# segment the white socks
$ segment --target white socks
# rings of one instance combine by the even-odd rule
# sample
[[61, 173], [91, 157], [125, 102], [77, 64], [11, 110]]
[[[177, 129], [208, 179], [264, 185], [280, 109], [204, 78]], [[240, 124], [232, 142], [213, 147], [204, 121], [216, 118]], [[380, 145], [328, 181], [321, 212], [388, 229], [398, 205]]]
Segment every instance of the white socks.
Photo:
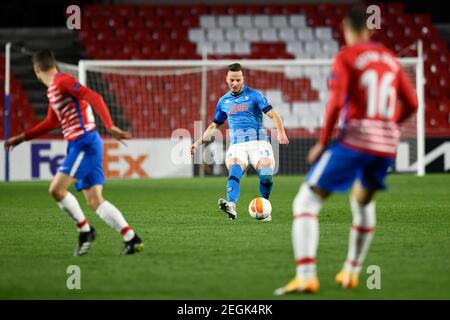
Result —
[[[125, 241], [129, 241], [135, 236], [135, 232], [131, 229], [120, 211], [108, 201], [104, 201], [96, 210], [97, 214], [109, 225], [119, 232]], [[64, 199], [58, 202], [58, 206], [69, 215], [70, 218], [75, 221], [79, 232], [86, 232], [90, 231], [90, 227], [75, 196], [69, 192], [68, 192]]]
[[359, 274], [364, 260], [372, 240], [376, 223], [376, 217], [375, 202], [373, 201], [366, 205], [362, 205], [358, 203], [354, 199], [350, 199], [353, 218], [353, 224], [350, 232], [347, 259], [344, 265], [344, 270], [348, 272]]
[[69, 192], [68, 192], [66, 196], [59, 202], [58, 201], [58, 206], [69, 215], [70, 218], [75, 221], [77, 227], [80, 232], [85, 232], [90, 231], [90, 227], [86, 220], [82, 210], [75, 196]]
[[129, 241], [135, 236], [135, 232], [131, 229], [121, 213], [114, 205], [107, 201], [105, 201], [97, 208], [96, 212], [107, 224], [119, 232], [125, 241]]
[[305, 183], [303, 183], [293, 202], [293, 213], [294, 217], [292, 233], [292, 238], [296, 263], [297, 264], [296, 273], [297, 277], [306, 280], [316, 275], [316, 255], [319, 237], [319, 233], [318, 214], [322, 205], [322, 199], [312, 191], [310, 187]]

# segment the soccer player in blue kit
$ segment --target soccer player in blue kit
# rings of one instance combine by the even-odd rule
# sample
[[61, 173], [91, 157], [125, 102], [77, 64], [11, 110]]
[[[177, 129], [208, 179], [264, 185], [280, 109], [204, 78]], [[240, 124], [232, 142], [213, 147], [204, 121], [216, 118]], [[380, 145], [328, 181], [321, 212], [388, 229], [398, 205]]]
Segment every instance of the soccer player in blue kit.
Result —
[[[278, 142], [286, 146], [289, 142], [285, 132], [282, 120], [279, 114], [269, 103], [266, 97], [256, 90], [244, 85], [244, 77], [242, 67], [238, 62], [228, 66], [226, 78], [230, 91], [220, 98], [217, 104], [213, 122], [208, 127], [201, 138], [193, 143], [191, 147], [192, 156], [199, 146], [210, 140], [215, 131], [228, 119], [230, 136], [230, 146], [226, 154], [226, 165], [229, 172], [227, 184], [227, 200], [221, 198], [218, 202], [220, 209], [224, 211], [230, 219], [237, 219], [237, 204], [240, 193], [240, 181], [248, 165], [249, 161], [257, 172], [260, 180], [260, 197], [268, 199], [271, 193], [273, 183], [272, 179], [275, 162], [271, 145], [266, 130], [262, 125], [263, 113], [270, 117], [278, 130]], [[271, 221], [271, 215], [264, 220]]]

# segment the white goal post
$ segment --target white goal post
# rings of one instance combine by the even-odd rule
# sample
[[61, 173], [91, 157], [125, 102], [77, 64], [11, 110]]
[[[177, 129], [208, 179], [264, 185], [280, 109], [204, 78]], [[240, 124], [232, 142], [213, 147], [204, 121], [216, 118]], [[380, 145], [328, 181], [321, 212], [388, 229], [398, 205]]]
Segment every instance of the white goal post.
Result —
[[[110, 95], [108, 104], [117, 105], [115, 113], [120, 111], [119, 119], [126, 119], [123, 125], [140, 138], [170, 138], [170, 133], [165, 126], [173, 130], [187, 126], [192, 130], [191, 122], [201, 121], [203, 128], [209, 124], [215, 104], [226, 91], [224, 78], [226, 66], [237, 62], [241, 63], [244, 69], [247, 83], [265, 94], [273, 106], [281, 109], [281, 114], [292, 137], [297, 138], [299, 143], [290, 146], [290, 151], [281, 151], [284, 169], [281, 173], [294, 174], [305, 171], [306, 162], [302, 164], [300, 169], [293, 159], [305, 158], [310, 144], [307, 140], [317, 139], [320, 128], [327, 95], [326, 78], [332, 63], [332, 59], [270, 60], [203, 60], [79, 60], [78, 75], [80, 83], [88, 86], [106, 96]], [[417, 115], [402, 127], [402, 133], [409, 146], [406, 156], [412, 165], [408, 167], [422, 177], [425, 173], [425, 116], [423, 63], [421, 43], [418, 44], [418, 57], [399, 59], [417, 93], [419, 104]], [[177, 117], [174, 121], [170, 116]]]

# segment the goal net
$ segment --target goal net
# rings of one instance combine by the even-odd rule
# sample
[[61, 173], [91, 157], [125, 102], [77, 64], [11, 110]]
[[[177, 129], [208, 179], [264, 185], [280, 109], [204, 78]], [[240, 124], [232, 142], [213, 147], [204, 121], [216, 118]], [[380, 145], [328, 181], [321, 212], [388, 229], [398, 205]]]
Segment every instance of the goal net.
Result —
[[[130, 61], [84, 60], [79, 62], [79, 78], [80, 82], [101, 93], [110, 109], [114, 120], [117, 125], [131, 132], [135, 138], [155, 138], [166, 139], [183, 137], [190, 140], [198, 139], [204, 130], [213, 120], [214, 112], [218, 99], [228, 91], [225, 77], [227, 65], [239, 61], [244, 69], [245, 81], [247, 85], [263, 93], [282, 117], [290, 143], [288, 147], [278, 145], [274, 125], [269, 117], [264, 116], [263, 124], [268, 129], [275, 155], [278, 174], [304, 174], [309, 167], [306, 160], [308, 151], [316, 141], [323, 123], [327, 96], [327, 79], [332, 61], [328, 59], [313, 59], [311, 60], [254, 60], [232, 61], [225, 60], [155, 61]], [[392, 169], [401, 172], [414, 170], [420, 175], [424, 174], [423, 161], [424, 126], [423, 115], [423, 84], [417, 74], [421, 71], [419, 58], [400, 58], [401, 63], [417, 92], [422, 103], [421, 112], [402, 125], [402, 138], [398, 157], [412, 165], [407, 168], [403, 166]], [[227, 132], [228, 127], [226, 123], [211, 144], [206, 144], [194, 159], [194, 173], [210, 175], [223, 174], [225, 170], [224, 162], [225, 151], [229, 144]]]

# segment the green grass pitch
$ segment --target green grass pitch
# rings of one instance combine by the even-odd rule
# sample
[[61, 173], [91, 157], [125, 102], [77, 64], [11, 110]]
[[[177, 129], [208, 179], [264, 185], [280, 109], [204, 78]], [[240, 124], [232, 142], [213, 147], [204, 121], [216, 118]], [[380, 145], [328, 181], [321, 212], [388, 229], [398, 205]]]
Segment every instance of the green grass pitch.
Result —
[[[88, 255], [80, 258], [71, 257], [78, 237], [73, 224], [59, 209], [47, 193], [48, 182], [0, 183], [0, 299], [279, 299], [272, 295], [274, 289], [290, 280], [294, 273], [291, 239], [291, 203], [304, 177], [279, 177], [275, 181], [271, 202], [273, 206], [273, 222], [263, 222], [252, 219], [247, 212], [247, 206], [251, 199], [258, 195], [258, 180], [254, 177], [245, 177], [242, 182], [238, 221], [230, 221], [217, 208], [217, 199], [225, 195], [226, 177], [210, 178], [121, 181], [108, 181], [104, 196], [121, 209], [128, 221], [145, 241], [145, 252], [132, 256], [118, 256], [123, 243], [117, 233], [106, 225], [85, 205], [81, 194], [76, 194], [89, 221], [98, 230], [98, 236]], [[450, 299], [450, 174], [438, 174], [421, 178], [407, 175], [393, 175], [386, 179], [391, 189], [379, 195], [377, 205], [377, 228], [373, 244], [364, 265], [359, 288], [352, 291], [341, 289], [334, 282], [334, 276], [341, 266], [346, 255], [348, 234], [351, 222], [347, 195], [334, 195], [322, 209], [320, 217], [320, 240], [318, 256], [318, 272], [322, 287], [316, 295], [288, 296], [280, 299]], [[366, 285], [367, 276], [366, 269], [370, 264], [381, 267], [381, 289], [369, 290]], [[81, 269], [81, 290], [68, 290], [66, 269], [70, 265], [78, 265]]]

